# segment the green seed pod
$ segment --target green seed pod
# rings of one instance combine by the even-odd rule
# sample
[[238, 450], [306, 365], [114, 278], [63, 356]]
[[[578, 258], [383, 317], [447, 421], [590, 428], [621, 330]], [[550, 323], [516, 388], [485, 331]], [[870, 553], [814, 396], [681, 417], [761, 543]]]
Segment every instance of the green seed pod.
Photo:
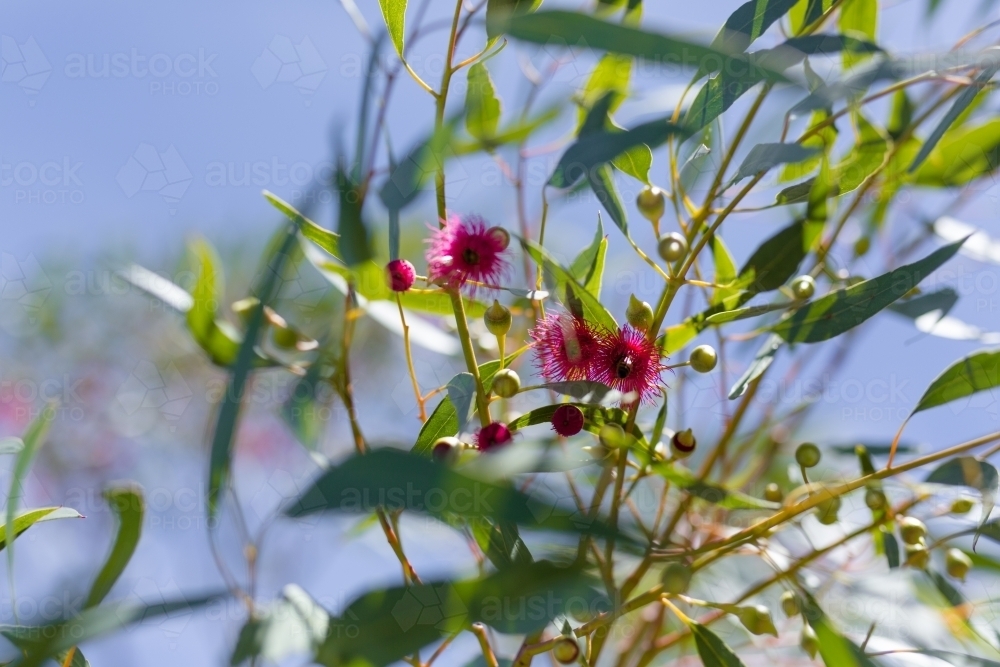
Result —
[[868, 488], [865, 493], [865, 502], [868, 508], [874, 511], [878, 511], [884, 509], [887, 503], [885, 495], [880, 489], [874, 488]]
[[819, 639], [812, 627], [804, 623], [800, 635], [800, 646], [811, 658], [815, 658], [819, 650]]
[[567, 636], [559, 639], [552, 648], [552, 654], [556, 661], [562, 664], [570, 664], [576, 661], [579, 655], [579, 646], [576, 640]]
[[968, 513], [974, 507], [974, 501], [970, 498], [966, 496], [961, 496], [963, 497], [956, 498], [951, 505], [950, 512], [954, 514], [961, 515]]
[[294, 349], [298, 342], [298, 335], [294, 330], [287, 328], [275, 328], [273, 332], [273, 339], [274, 343], [278, 348], [288, 350]]
[[956, 548], [949, 548], [946, 553], [946, 570], [950, 576], [963, 582], [972, 567], [973, 563], [967, 554]]
[[764, 490], [764, 498], [769, 501], [779, 503], [783, 501], [783, 493], [778, 485], [774, 482], [767, 484]]
[[498, 300], [494, 300], [493, 305], [488, 308], [484, 314], [484, 322], [486, 327], [489, 332], [496, 336], [504, 336], [511, 329], [512, 317], [509, 309], [500, 304]]
[[916, 545], [922, 542], [927, 532], [925, 524], [915, 517], [904, 517], [899, 523], [901, 536], [904, 542], [909, 545]]
[[493, 393], [502, 398], [509, 398], [517, 394], [520, 390], [521, 384], [518, 374], [514, 371], [510, 369], [501, 369], [494, 375], [492, 387]]
[[742, 625], [750, 632], [755, 635], [770, 634], [777, 637], [777, 632], [773, 623], [769, 609], [763, 605], [755, 605], [740, 608], [738, 617]]
[[818, 447], [813, 443], [806, 442], [799, 445], [795, 452], [795, 458], [797, 463], [804, 468], [812, 468], [819, 464], [821, 457], [821, 453]]
[[668, 563], [662, 574], [661, 580], [663, 585], [664, 592], [675, 595], [685, 594], [689, 587], [692, 576], [691, 568], [680, 562], [674, 561]]
[[692, 454], [696, 448], [697, 442], [693, 434], [691, 429], [685, 429], [687, 430], [675, 433], [671, 440], [671, 451], [675, 458], [680, 459], [686, 458]]
[[646, 186], [639, 194], [636, 200], [636, 204], [639, 211], [644, 217], [652, 222], [658, 221], [663, 215], [665, 208], [665, 197], [663, 191], [655, 186]]
[[647, 302], [639, 301], [634, 295], [630, 295], [629, 305], [626, 311], [626, 317], [628, 322], [633, 328], [644, 332], [648, 330], [652, 323], [654, 315], [651, 305]]
[[718, 357], [714, 348], [709, 345], [700, 345], [693, 349], [689, 357], [689, 361], [692, 369], [700, 373], [707, 373], [713, 370], [716, 366], [718, 361]]
[[827, 525], [831, 525], [838, 520], [838, 514], [841, 507], [841, 498], [838, 496], [829, 496], [819, 503], [815, 509], [816, 516], [820, 523]]
[[780, 598], [782, 609], [786, 616], [790, 618], [800, 614], [800, 608], [797, 596], [793, 591], [785, 591]]
[[684, 236], [676, 232], [670, 232], [661, 236], [658, 242], [658, 251], [661, 258], [668, 262], [674, 262], [684, 257], [688, 249], [688, 245]]
[[601, 444], [609, 450], [622, 447], [626, 447], [628, 443], [624, 429], [618, 423], [606, 423], [601, 428], [599, 432], [599, 439]]
[[803, 275], [795, 278], [791, 285], [791, 289], [794, 296], [797, 300], [805, 300], [811, 298], [815, 292], [815, 280], [809, 275]]
[[917, 544], [907, 544], [905, 548], [905, 565], [919, 569], [925, 569], [929, 562], [929, 552], [924, 544], [919, 543]]

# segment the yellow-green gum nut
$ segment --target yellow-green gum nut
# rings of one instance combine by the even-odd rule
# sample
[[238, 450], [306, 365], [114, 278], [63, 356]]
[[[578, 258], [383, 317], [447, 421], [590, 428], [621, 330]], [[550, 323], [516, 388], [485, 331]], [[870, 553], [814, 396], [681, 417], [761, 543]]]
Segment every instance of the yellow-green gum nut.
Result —
[[925, 545], [920, 543], [916, 544], [906, 544], [905, 551], [906, 556], [905, 565], [919, 569], [925, 569], [929, 562], [929, 553]]
[[511, 329], [512, 317], [509, 309], [500, 304], [498, 300], [494, 300], [493, 305], [488, 308], [484, 314], [484, 322], [486, 327], [489, 332], [496, 336], [503, 336]]
[[687, 458], [694, 452], [697, 442], [691, 428], [675, 433], [670, 442], [671, 446], [671, 451], [676, 458], [681, 459]]
[[579, 646], [576, 640], [567, 636], [559, 639], [552, 648], [552, 654], [556, 661], [562, 664], [570, 664], [576, 661], [579, 655]]
[[830, 525], [836, 522], [838, 517], [838, 513], [841, 506], [841, 500], [839, 496], [830, 496], [819, 503], [816, 507], [816, 516], [820, 523], [826, 525]]
[[800, 646], [811, 658], [815, 658], [819, 650], [819, 639], [812, 627], [804, 623], [800, 635]]
[[800, 608], [796, 594], [792, 591], [785, 591], [780, 598], [782, 609], [786, 616], [790, 618], [799, 614]]
[[974, 502], [971, 498], [964, 496], [954, 499], [950, 509], [951, 513], [960, 515], [968, 513], [974, 507]]
[[716, 366], [718, 361], [718, 357], [714, 348], [709, 345], [701, 345], [694, 348], [689, 357], [690, 364], [693, 370], [700, 373], [707, 373], [713, 370]]
[[675, 561], [667, 564], [662, 574], [661, 579], [664, 592], [675, 595], [678, 595], [686, 593], [690, 585], [692, 574], [690, 567], [680, 562]]
[[884, 493], [880, 489], [874, 488], [868, 488], [865, 493], [865, 502], [868, 508], [874, 511], [882, 510], [886, 505], [886, 498]]
[[778, 485], [774, 482], [767, 484], [764, 490], [764, 498], [769, 501], [779, 503], [783, 501], [783, 493]]
[[914, 517], [904, 517], [899, 523], [901, 536], [904, 542], [909, 545], [917, 545], [922, 541], [927, 532], [926, 526], [922, 521]]
[[967, 575], [973, 564], [969, 556], [960, 550], [955, 548], [950, 548], [946, 553], [946, 570], [950, 576], [964, 582]]
[[821, 458], [821, 453], [819, 449], [815, 444], [806, 442], [799, 445], [795, 452], [795, 458], [797, 463], [804, 468], [811, 468], [817, 466]]
[[854, 252], [857, 257], [864, 256], [869, 251], [871, 244], [870, 237], [864, 236], [866, 237], [861, 237], [854, 243]]
[[599, 439], [601, 444], [608, 450], [627, 446], [627, 438], [624, 430], [618, 423], [606, 423], [601, 428], [599, 432]]
[[739, 610], [738, 617], [740, 621], [748, 631], [755, 635], [772, 634], [777, 636], [777, 632], [774, 626], [769, 609], [763, 605], [754, 605], [752, 606], [743, 607]]
[[674, 262], [682, 258], [687, 251], [688, 247], [686, 239], [680, 234], [676, 232], [670, 232], [670, 233], [662, 235], [658, 241], [658, 252], [661, 258], [668, 262]]
[[665, 208], [665, 197], [663, 191], [655, 186], [646, 186], [638, 195], [636, 201], [637, 208], [644, 217], [652, 222], [659, 220], [663, 215]]
[[651, 305], [647, 302], [638, 300], [634, 295], [630, 295], [629, 305], [626, 311], [626, 317], [629, 324], [634, 328], [640, 331], [644, 331], [648, 330], [652, 323], [654, 315]]
[[792, 292], [795, 298], [799, 300], [803, 300], [811, 298], [815, 292], [815, 280], [809, 275], [802, 275], [794, 279], [791, 285]]
[[294, 349], [298, 341], [298, 335], [294, 330], [287, 328], [275, 328], [273, 334], [273, 339], [276, 346], [282, 349]]
[[500, 369], [494, 376], [492, 386], [493, 393], [502, 398], [509, 398], [517, 394], [520, 389], [521, 384], [518, 374], [514, 371], [510, 369]]

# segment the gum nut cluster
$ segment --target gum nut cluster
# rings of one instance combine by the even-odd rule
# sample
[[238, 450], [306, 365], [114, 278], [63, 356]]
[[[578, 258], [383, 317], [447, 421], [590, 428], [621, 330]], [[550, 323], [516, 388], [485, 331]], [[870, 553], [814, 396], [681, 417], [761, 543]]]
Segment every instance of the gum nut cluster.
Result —
[[479, 287], [496, 288], [509, 273], [511, 266], [507, 257], [510, 234], [500, 227], [489, 227], [485, 220], [477, 216], [458, 217], [453, 215], [446, 220], [444, 226], [434, 231], [429, 241], [426, 257], [428, 264], [428, 277], [431, 282], [451, 289], [467, 288], [472, 293]]
[[391, 290], [398, 292], [404, 292], [410, 289], [414, 285], [416, 274], [414, 266], [408, 260], [402, 259], [396, 259], [389, 262], [386, 269]]
[[636, 397], [641, 402], [648, 402], [657, 391], [662, 373], [666, 368], [661, 362], [658, 348], [642, 332], [627, 325], [616, 331], [604, 330], [578, 317], [563, 313], [550, 313], [529, 332], [535, 342], [536, 362], [542, 376], [548, 381], [573, 381], [586, 380], [600, 382], [623, 394], [626, 398], [623, 402], [631, 403]]

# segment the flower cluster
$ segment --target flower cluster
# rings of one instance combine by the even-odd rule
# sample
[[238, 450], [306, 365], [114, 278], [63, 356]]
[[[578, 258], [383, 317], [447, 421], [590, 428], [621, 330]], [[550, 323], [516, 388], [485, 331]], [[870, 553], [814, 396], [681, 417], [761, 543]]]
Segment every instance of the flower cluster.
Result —
[[650, 401], [657, 390], [662, 372], [667, 368], [660, 360], [659, 350], [643, 333], [627, 325], [616, 331], [609, 331], [572, 315], [554, 312], [538, 322], [529, 334], [535, 342], [536, 359], [541, 375], [548, 381], [569, 381], [588, 380], [603, 383], [626, 396], [625, 402], [630, 403], [637, 397], [641, 403]]

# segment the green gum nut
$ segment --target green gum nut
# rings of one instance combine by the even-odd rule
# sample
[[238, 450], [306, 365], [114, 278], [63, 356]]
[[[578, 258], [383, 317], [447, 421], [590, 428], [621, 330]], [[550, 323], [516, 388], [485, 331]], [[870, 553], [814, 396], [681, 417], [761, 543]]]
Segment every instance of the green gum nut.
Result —
[[628, 322], [633, 328], [644, 332], [648, 330], [652, 323], [654, 315], [651, 305], [647, 302], [638, 300], [634, 295], [630, 295], [629, 305], [626, 311], [626, 318]]
[[512, 317], [509, 309], [500, 304], [498, 300], [494, 300], [493, 305], [488, 308], [484, 314], [484, 322], [486, 327], [489, 332], [496, 336], [504, 336], [510, 330], [512, 322]]
[[518, 374], [514, 371], [510, 369], [500, 369], [494, 376], [492, 386], [493, 393], [502, 398], [511, 398], [519, 392], [521, 384]]

